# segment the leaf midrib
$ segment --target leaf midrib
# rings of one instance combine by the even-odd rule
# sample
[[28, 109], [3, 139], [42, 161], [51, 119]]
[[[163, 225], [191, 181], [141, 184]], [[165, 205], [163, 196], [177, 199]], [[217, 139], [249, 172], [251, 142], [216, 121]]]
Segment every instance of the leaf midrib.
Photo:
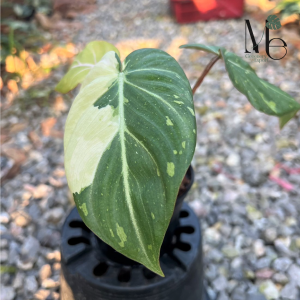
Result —
[[123, 181], [126, 201], [129, 211], [133, 226], [140, 244], [145, 255], [145, 256], [150, 264], [153, 265], [151, 261], [148, 259], [148, 255], [141, 237], [141, 233], [136, 220], [132, 203], [130, 193], [130, 189], [128, 175], [129, 168], [128, 167], [126, 155], [125, 136], [125, 131], [127, 130], [125, 122], [124, 107], [124, 89], [123, 91], [124, 85], [125, 77], [123, 72], [120, 72], [118, 76], [118, 82], [119, 104], [119, 132], [121, 148], [122, 171], [123, 175]]

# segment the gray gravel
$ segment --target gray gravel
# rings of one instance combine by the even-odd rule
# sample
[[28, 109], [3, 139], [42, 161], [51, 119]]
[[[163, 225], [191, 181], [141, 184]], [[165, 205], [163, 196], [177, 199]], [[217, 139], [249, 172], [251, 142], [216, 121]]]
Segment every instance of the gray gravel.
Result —
[[[193, 162], [195, 170], [195, 182], [187, 200], [201, 220], [203, 232], [204, 246], [205, 283], [212, 300], [260, 300], [267, 299], [300, 300], [300, 203], [299, 199], [300, 175], [281, 170], [279, 176], [294, 185], [294, 190], [288, 192], [268, 178], [276, 163], [280, 163], [290, 168], [299, 168], [300, 164], [300, 118], [294, 119], [280, 133], [277, 119], [262, 114], [249, 107], [246, 99], [233, 88], [222, 63], [218, 62], [195, 95], [195, 104], [198, 126], [197, 146]], [[57, 121], [53, 129], [62, 134], [67, 113], [53, 109], [53, 100], [57, 94], [52, 92], [46, 107], [33, 103], [21, 111], [19, 101], [2, 113], [1, 127], [9, 131], [10, 140], [3, 146], [21, 149], [27, 158], [18, 175], [4, 184], [1, 190], [2, 198], [0, 259], [6, 271], [1, 273], [2, 300], [58, 299], [60, 264], [59, 244], [61, 226], [72, 205], [72, 200], [65, 180], [63, 166], [63, 143], [61, 135], [43, 136], [40, 125], [46, 118], [55, 117]], [[108, 1], [100, 0], [98, 9], [89, 14], [78, 17], [83, 24], [81, 31], [73, 32], [66, 28], [55, 34], [55, 38], [74, 41], [79, 47], [93, 40], [106, 40], [115, 44], [130, 40], [143, 40], [149, 46], [149, 40], [157, 40], [160, 48], [166, 51], [175, 39], [223, 46], [243, 56], [244, 50], [244, 20], [217, 21], [187, 25], [177, 25], [170, 15], [167, 0], [121, 1]], [[276, 61], [251, 64], [260, 76], [281, 87], [300, 101], [299, 52], [290, 44], [288, 50], [295, 51], [282, 64]], [[211, 56], [185, 49], [182, 55], [178, 51], [179, 61], [193, 85]], [[61, 76], [64, 68], [59, 68], [38, 89], [53, 88]], [[4, 169], [12, 165], [12, 160], [2, 156], [0, 166]], [[258, 35], [261, 29], [259, 22], [252, 23], [254, 34]], [[65, 105], [71, 106], [70, 96], [65, 96]], [[12, 130], [17, 124], [25, 124], [21, 130]], [[31, 131], [37, 135], [39, 141], [32, 139]]]

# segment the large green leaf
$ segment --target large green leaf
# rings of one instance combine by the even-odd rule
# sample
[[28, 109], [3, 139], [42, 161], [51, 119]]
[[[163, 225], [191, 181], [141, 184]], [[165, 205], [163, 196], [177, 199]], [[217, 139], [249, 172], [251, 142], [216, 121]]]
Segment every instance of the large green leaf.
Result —
[[65, 154], [65, 165], [68, 182], [81, 216], [88, 227], [105, 242], [126, 256], [143, 264], [157, 274], [163, 275], [159, 262], [160, 248], [172, 215], [179, 187], [193, 156], [196, 140], [196, 127], [192, 93], [188, 80], [178, 63], [165, 52], [154, 49], [142, 49], [131, 53], [124, 62], [124, 70], [120, 72], [119, 60], [115, 52], [107, 52], [90, 72], [82, 84], [81, 89], [72, 106], [67, 120], [64, 140]]
[[250, 102], [256, 109], [269, 115], [272, 115], [280, 117], [280, 126], [283, 127], [297, 112], [300, 108], [300, 104], [288, 94], [277, 87], [264, 80], [259, 78], [249, 64], [235, 54], [224, 49], [221, 49], [222, 56], [225, 62], [226, 69], [233, 84], [239, 91], [247, 97]]
[[103, 41], [93, 41], [88, 44], [76, 57], [69, 70], [57, 85], [55, 89], [59, 92], [66, 93], [75, 88], [78, 84], [82, 82], [86, 76], [95, 65], [97, 63], [100, 61], [104, 54], [110, 51], [114, 51], [119, 55], [119, 50], [111, 44], [107, 42]]

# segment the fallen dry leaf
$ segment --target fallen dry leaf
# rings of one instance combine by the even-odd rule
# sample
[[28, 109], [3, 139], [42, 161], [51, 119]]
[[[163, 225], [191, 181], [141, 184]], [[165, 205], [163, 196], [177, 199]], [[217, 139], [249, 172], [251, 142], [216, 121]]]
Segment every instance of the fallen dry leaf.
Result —
[[116, 43], [116, 48], [118, 48], [120, 52], [121, 58], [121, 60], [123, 60], [132, 52], [139, 49], [144, 48], [158, 48], [161, 43], [161, 40], [159, 39], [131, 39], [133, 40], [128, 40], [120, 42], [117, 45]]
[[175, 38], [171, 43], [168, 48], [166, 52], [177, 60], [179, 59], [182, 53], [183, 49], [178, 48], [182, 45], [186, 44], [188, 41], [187, 39], [183, 37], [178, 37], [180, 38]]
[[54, 138], [56, 138], [63, 139], [64, 135], [64, 132], [63, 131], [55, 130], [52, 129], [50, 133], [50, 136]]
[[281, 21], [281, 25], [283, 26], [287, 24], [297, 22], [298, 24], [299, 25], [300, 25], [299, 20], [299, 15], [295, 13], [296, 14], [293, 14], [287, 17], [282, 20]]
[[76, 54], [75, 49], [72, 51], [69, 50], [70, 48], [57, 47], [52, 50], [52, 53], [56, 54], [58, 57], [63, 58], [63, 57], [66, 58], [71, 58]]
[[9, 133], [12, 134], [19, 132], [25, 129], [28, 125], [25, 123], [15, 123], [17, 124], [13, 124], [10, 128]]
[[80, 12], [80, 14], [84, 13], [88, 13], [93, 11], [97, 5], [93, 5], [96, 3], [96, 0], [54, 0], [53, 7], [55, 12], [59, 12], [64, 17], [68, 18], [70, 17], [70, 13]]
[[245, 0], [245, 5], [249, 6], [253, 6], [258, 8], [265, 12], [266, 12], [276, 7], [276, 3], [275, 1], [263, 0]]
[[5, 181], [12, 179], [18, 174], [20, 173], [21, 164], [19, 163], [14, 163], [11, 168], [10, 168], [6, 170], [2, 170], [2, 175], [0, 179], [1, 181], [1, 185], [3, 185]]
[[283, 28], [281, 32], [283, 37], [287, 44], [291, 43], [295, 47], [298, 49], [300, 49], [300, 38], [297, 27], [293, 28], [286, 28], [287, 26]]
[[15, 95], [19, 93], [19, 91], [18, 86], [16, 81], [12, 79], [10, 79], [9, 81], [8, 79], [7, 85], [8, 89]]
[[54, 25], [51, 21], [51, 19], [44, 14], [40, 13], [36, 13], [35, 16], [35, 17], [37, 21], [41, 26], [43, 29], [48, 30], [54, 27], [52, 26]]
[[6, 57], [5, 61], [6, 71], [10, 73], [18, 73], [22, 75], [25, 71], [26, 70], [26, 66], [25, 62], [18, 57], [13, 55], [10, 55]]
[[38, 66], [35, 62], [32, 57], [28, 57], [26, 60], [28, 66], [31, 71], [36, 72], [39, 67]]
[[60, 178], [65, 176], [65, 170], [62, 168], [56, 168], [53, 172], [53, 176]]
[[55, 100], [53, 107], [54, 111], [57, 113], [64, 112], [68, 110], [68, 106], [65, 103], [63, 97], [59, 95], [59, 96], [56, 97]]
[[35, 131], [30, 131], [32, 132], [29, 132], [28, 136], [31, 141], [36, 148], [38, 149], [42, 148], [43, 143], [42, 142], [42, 141], [38, 135]]
[[28, 134], [28, 136], [31, 141], [35, 147], [39, 149], [42, 148], [43, 144], [42, 140], [40, 138], [36, 132], [34, 131], [30, 131]]
[[44, 45], [36, 52], [39, 54], [47, 53], [53, 46], [51, 43], [48, 43]]
[[7, 170], [3, 170], [1, 180], [1, 185], [7, 180], [14, 178], [20, 171], [22, 164], [26, 161], [27, 157], [27, 156], [24, 150], [13, 148], [7, 147], [3, 147], [2, 152], [3, 155], [13, 160], [13, 165], [9, 168]]
[[42, 132], [44, 136], [50, 136], [51, 131], [53, 127], [56, 123], [57, 122], [56, 118], [52, 117], [45, 119], [41, 124]]
[[2, 131], [1, 134], [0, 138], [1, 144], [2, 145], [11, 139], [11, 138], [8, 134], [4, 134], [3, 132], [3, 128], [1, 131]]
[[52, 190], [52, 189], [49, 185], [41, 184], [37, 186], [33, 186], [28, 184], [25, 184], [23, 188], [31, 193], [32, 193], [33, 198], [38, 199], [44, 198], [48, 196]]
[[65, 184], [62, 180], [56, 179], [52, 177], [49, 177], [49, 183], [53, 186], [59, 188], [63, 187]]
[[24, 150], [19, 149], [15, 148], [7, 147], [3, 147], [2, 151], [3, 155], [7, 157], [12, 159], [15, 163], [22, 163], [26, 161], [27, 157], [27, 156]]

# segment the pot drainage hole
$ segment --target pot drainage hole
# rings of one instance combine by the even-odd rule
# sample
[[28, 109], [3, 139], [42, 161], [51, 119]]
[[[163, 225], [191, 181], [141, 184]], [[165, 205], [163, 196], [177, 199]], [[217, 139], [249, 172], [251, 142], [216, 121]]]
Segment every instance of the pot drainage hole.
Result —
[[181, 210], [180, 212], [180, 216], [178, 217], [182, 218], [185, 218], [189, 216], [189, 212], [184, 210]]
[[185, 252], [190, 251], [191, 249], [191, 245], [187, 243], [179, 241], [176, 245], [175, 247]]
[[89, 245], [90, 245], [90, 243], [89, 239], [88, 239], [84, 237], [72, 237], [74, 238], [70, 238], [68, 241], [68, 244], [74, 246], [72, 245], [76, 245], [82, 243]]
[[83, 223], [85, 222], [74, 220], [69, 223], [69, 227], [74, 228], [80, 228], [86, 231], [86, 232], [90, 232], [90, 229]]
[[94, 268], [93, 272], [94, 276], [99, 277], [103, 276], [107, 271], [109, 267], [109, 266], [106, 262], [102, 262], [100, 263]]
[[143, 270], [143, 276], [148, 280], [150, 280], [156, 277], [157, 275], [155, 273], [144, 267]]
[[118, 276], [118, 280], [119, 282], [123, 282], [126, 283], [130, 281], [131, 275], [131, 268], [122, 268], [119, 273]]

